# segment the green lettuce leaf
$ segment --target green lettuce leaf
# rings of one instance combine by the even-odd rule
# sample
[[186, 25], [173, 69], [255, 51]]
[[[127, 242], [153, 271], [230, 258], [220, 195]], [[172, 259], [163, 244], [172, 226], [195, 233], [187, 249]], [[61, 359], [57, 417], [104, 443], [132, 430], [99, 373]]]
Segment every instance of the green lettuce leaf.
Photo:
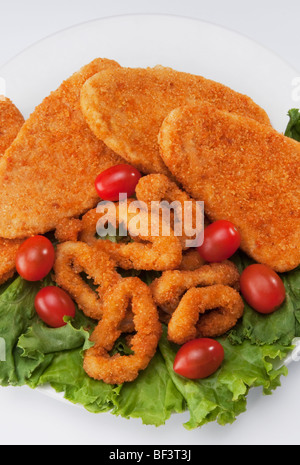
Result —
[[[296, 270], [283, 276], [287, 292], [287, 300], [283, 307], [275, 314], [266, 317], [259, 315], [248, 307], [238, 328], [232, 331], [227, 338], [220, 338], [225, 350], [226, 359], [219, 372], [208, 379], [196, 382], [184, 379], [175, 374], [173, 370], [173, 363], [178, 347], [170, 343], [164, 334], [161, 340], [157, 353], [145, 371], [133, 382], [118, 386], [111, 386], [88, 377], [83, 369], [83, 351], [90, 346], [89, 335], [96, 323], [78, 311], [74, 320], [67, 319], [67, 325], [58, 329], [48, 328], [37, 316], [34, 309], [34, 298], [40, 287], [49, 284], [49, 280], [39, 284], [28, 283], [19, 278], [3, 288], [0, 297], [0, 334], [6, 341], [6, 362], [0, 362], [0, 384], [5, 385], [28, 385], [33, 388], [49, 383], [57, 392], [63, 392], [66, 399], [76, 404], [80, 404], [93, 413], [110, 411], [125, 418], [141, 418], [144, 424], [160, 425], [165, 423], [174, 412], [183, 412], [187, 407], [191, 417], [185, 428], [195, 428], [216, 419], [221, 424], [232, 423], [238, 415], [246, 410], [248, 389], [255, 386], [262, 386], [265, 393], [271, 393], [280, 383], [280, 376], [287, 374], [287, 369], [283, 367], [276, 369], [275, 361], [284, 358], [291, 350], [291, 342], [300, 332], [300, 271]], [[241, 270], [248, 265], [248, 260], [242, 253], [233, 258]], [[124, 342], [120, 339], [114, 348], [123, 355], [129, 353]]]
[[[182, 412], [186, 409], [184, 400], [170, 378], [163, 359], [159, 350], [146, 369], [133, 383], [126, 383], [121, 386], [113, 386], [94, 380], [87, 376], [83, 369], [83, 361], [82, 350], [76, 349], [71, 351], [59, 352], [54, 358], [38, 379], [38, 385], [49, 384], [58, 392], [64, 392], [64, 397], [75, 404], [80, 404], [93, 413], [98, 413], [111, 410], [114, 415], [121, 416], [125, 418], [141, 418], [144, 424], [150, 424], [158, 426], [164, 424], [173, 412]], [[121, 340], [115, 347], [122, 355], [130, 352]]]
[[83, 350], [87, 349], [93, 345], [89, 340], [90, 333], [90, 329], [94, 327], [94, 323], [90, 322], [83, 314], [82, 312], [77, 311], [74, 320], [69, 317], [64, 318], [67, 324], [60, 328], [51, 328], [46, 325], [37, 317], [32, 321], [32, 325], [28, 328], [27, 332], [21, 335], [18, 342], [18, 347], [23, 350], [22, 357], [26, 357], [32, 359], [38, 359], [42, 356], [53, 353], [80, 348]]
[[122, 388], [120, 395], [116, 398], [113, 413], [126, 418], [141, 418], [144, 424], [149, 424], [157, 426], [164, 424], [173, 412], [180, 413], [186, 410], [185, 402], [183, 397], [175, 386], [169, 374], [164, 359], [158, 350], [155, 356], [150, 363], [145, 371], [141, 372], [137, 379], [131, 383], [125, 383]]
[[99, 413], [111, 410], [114, 404], [115, 399], [119, 392], [122, 386], [115, 386], [106, 384], [103, 382], [91, 379], [85, 372], [83, 368], [83, 356], [81, 347], [76, 349], [59, 352], [55, 355], [50, 365], [44, 371], [38, 379], [38, 385], [50, 384], [57, 392], [63, 392], [66, 399], [75, 404], [80, 404], [92, 413]]
[[284, 358], [292, 348], [277, 345], [256, 346], [245, 340], [242, 344], [234, 346], [225, 338], [218, 339], [225, 351], [225, 360], [222, 366], [215, 374], [204, 380], [194, 381], [186, 379], [176, 374], [173, 369], [174, 360], [179, 347], [168, 342], [165, 332], [160, 342], [160, 350], [164, 357], [169, 374], [177, 388], [185, 399], [190, 415], [190, 420], [184, 425], [188, 429], [193, 429], [215, 420], [222, 425], [234, 422], [237, 416], [246, 410], [246, 397], [250, 387], [262, 386], [265, 394], [269, 394], [280, 385], [280, 376], [288, 374], [285, 366], [275, 370], [275, 361]]
[[0, 296], [0, 336], [5, 346], [5, 360], [0, 362], [0, 381], [1, 385], [23, 385], [25, 379], [30, 377], [31, 373], [36, 367], [36, 361], [29, 361], [25, 365], [21, 359], [22, 350], [17, 347], [19, 337], [27, 331], [35, 317], [34, 303], [35, 295], [43, 284], [32, 283], [28, 283], [18, 277], [17, 279], [6, 286]]

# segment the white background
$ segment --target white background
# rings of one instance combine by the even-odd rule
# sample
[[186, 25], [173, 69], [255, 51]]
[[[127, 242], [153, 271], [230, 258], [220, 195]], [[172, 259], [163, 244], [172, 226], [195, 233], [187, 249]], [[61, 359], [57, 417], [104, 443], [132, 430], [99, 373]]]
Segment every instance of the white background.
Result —
[[[250, 393], [247, 413], [240, 416], [235, 424], [222, 427], [214, 424], [210, 424], [199, 430], [189, 432], [182, 427], [182, 423], [189, 416], [179, 416], [165, 426], [159, 428], [142, 426], [140, 420], [117, 419], [110, 415], [93, 415], [78, 407], [60, 402], [28, 388], [0, 388], [0, 441], [1, 445], [24, 444], [42, 444], [91, 445], [95, 444], [118, 445], [128, 444], [171, 445], [193, 445], [250, 444], [287, 445], [300, 444], [300, 429], [298, 419], [300, 408], [298, 397], [300, 382], [300, 364], [292, 363], [288, 377], [282, 379], [282, 386], [271, 396], [262, 396], [260, 389], [254, 390]], [[299, 47], [299, 30], [300, 0], [253, 0], [249, 1], [233, 0], [134, 0], [31, 0], [0, 0], [0, 66], [30, 45], [48, 35], [81, 22], [107, 16], [136, 13], [158, 13], [180, 15], [197, 18], [214, 23], [239, 32], [260, 43], [279, 55], [295, 68], [300, 70]]]

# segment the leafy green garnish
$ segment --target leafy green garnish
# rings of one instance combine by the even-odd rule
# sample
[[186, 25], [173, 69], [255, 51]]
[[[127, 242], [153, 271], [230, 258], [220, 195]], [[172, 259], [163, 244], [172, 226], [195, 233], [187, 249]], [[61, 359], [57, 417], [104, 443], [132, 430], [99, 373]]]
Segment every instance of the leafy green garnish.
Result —
[[204, 380], [194, 381], [184, 378], [176, 374], [173, 369], [174, 358], [179, 347], [168, 342], [165, 333], [160, 343], [160, 349], [164, 357], [169, 374], [175, 385], [186, 401], [190, 414], [190, 420], [185, 425], [187, 429], [192, 429], [209, 422], [217, 420], [220, 425], [233, 422], [238, 414], [246, 411], [246, 397], [250, 387], [262, 386], [265, 394], [270, 394], [273, 389], [280, 385], [280, 376], [288, 374], [286, 367], [275, 370], [272, 361], [283, 358], [292, 348], [276, 345], [257, 346], [246, 341], [234, 347], [226, 337], [218, 339], [223, 346], [225, 353], [225, 360], [222, 366], [215, 374]]
[[115, 407], [111, 413], [127, 418], [141, 418], [144, 424], [151, 424], [157, 426], [164, 424], [172, 413], [180, 413], [186, 410], [186, 404], [184, 398], [178, 390], [170, 377], [164, 360], [159, 349], [145, 371], [141, 372], [137, 379], [131, 383], [124, 384], [119, 396], [115, 400]]
[[[141, 418], [144, 423], [158, 426], [165, 423], [172, 413], [179, 413], [188, 408], [191, 418], [185, 425], [189, 430], [215, 420], [221, 424], [232, 423], [240, 413], [245, 411], [248, 391], [251, 387], [262, 386], [265, 393], [269, 395], [280, 383], [280, 377], [288, 372], [285, 367], [277, 368], [275, 362], [285, 357], [291, 350], [294, 337], [300, 336], [300, 271], [296, 270], [283, 276], [287, 292], [287, 301], [279, 311], [269, 316], [259, 315], [248, 306], [243, 318], [237, 327], [227, 337], [219, 339], [225, 350], [225, 361], [220, 370], [206, 380], [198, 381], [191, 381], [178, 376], [173, 370], [173, 361], [179, 347], [169, 342], [164, 331], [156, 356], [135, 381], [119, 386], [112, 386], [89, 378], [83, 368], [83, 351], [90, 346], [89, 335], [97, 323], [78, 311], [74, 320], [67, 319], [67, 325], [58, 329], [49, 328], [39, 319], [34, 310], [34, 298], [40, 287], [49, 284], [49, 280], [39, 284], [31, 284], [18, 278], [5, 288], [0, 296], [0, 337], [4, 338], [6, 345], [6, 362], [0, 362], [0, 384], [5, 385], [21, 385], [26, 384], [33, 388], [48, 383], [58, 392], [63, 392], [66, 399], [74, 403], [80, 404], [90, 411], [96, 413], [108, 411], [126, 418]], [[122, 337], [116, 343], [114, 351], [126, 356], [132, 352]], [[244, 254], [239, 254], [233, 258], [241, 270], [250, 262]]]
[[285, 132], [285, 136], [289, 137], [296, 140], [296, 141], [300, 142], [300, 110], [298, 109], [293, 109], [289, 110], [288, 115], [290, 118], [287, 128]]

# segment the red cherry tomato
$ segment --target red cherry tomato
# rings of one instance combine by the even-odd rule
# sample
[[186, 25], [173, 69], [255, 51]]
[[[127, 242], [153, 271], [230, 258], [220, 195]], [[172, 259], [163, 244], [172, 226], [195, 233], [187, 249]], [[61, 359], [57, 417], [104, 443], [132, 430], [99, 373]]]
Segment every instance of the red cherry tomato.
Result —
[[229, 258], [237, 251], [240, 246], [241, 240], [240, 234], [232, 222], [224, 220], [219, 220], [206, 227], [204, 233], [204, 242], [198, 249], [199, 252], [203, 259], [208, 262], [220, 262]]
[[98, 194], [103, 200], [111, 201], [115, 201], [119, 200], [119, 194], [126, 194], [129, 198], [135, 193], [135, 189], [138, 182], [141, 177], [141, 173], [137, 169], [132, 166], [124, 164], [120, 164], [112, 167], [104, 171], [97, 176], [95, 183], [95, 187]]
[[20, 276], [29, 281], [38, 281], [44, 278], [51, 270], [53, 266], [55, 258], [55, 250], [50, 240], [43, 236], [38, 235], [27, 239], [20, 247], [16, 256], [16, 268]]
[[63, 320], [63, 316], [69, 316], [73, 318], [75, 317], [75, 305], [73, 301], [69, 295], [63, 289], [53, 286], [48, 286], [40, 290], [36, 296], [35, 301], [35, 308], [37, 313], [44, 322], [48, 325], [54, 328], [65, 326], [66, 324]]
[[284, 285], [278, 274], [266, 265], [258, 264], [253, 264], [246, 268], [241, 275], [240, 280], [240, 287], [242, 295], [251, 307], [260, 313], [267, 314], [272, 313], [278, 309], [285, 299], [286, 293]]
[[199, 338], [186, 343], [180, 348], [175, 358], [173, 368], [176, 373], [189, 379], [204, 379], [216, 372], [223, 362], [224, 358], [224, 350], [221, 344], [215, 340], [207, 338]]

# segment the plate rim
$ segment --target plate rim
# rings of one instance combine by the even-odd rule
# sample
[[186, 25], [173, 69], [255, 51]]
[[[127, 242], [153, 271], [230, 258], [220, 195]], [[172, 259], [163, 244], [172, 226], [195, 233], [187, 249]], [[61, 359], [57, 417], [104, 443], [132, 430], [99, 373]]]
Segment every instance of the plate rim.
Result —
[[189, 16], [172, 14], [148, 13], [127, 13], [129, 14], [109, 15], [100, 17], [77, 23], [49, 34], [34, 42], [29, 45], [16, 54], [0, 66], [0, 71], [21, 55], [41, 43], [66, 32], [89, 24], [115, 19], [121, 19], [137, 17], [150, 18], [169, 18], [185, 20], [208, 25], [227, 32], [242, 38], [252, 43], [271, 54], [282, 62], [286, 66], [295, 73], [300, 75], [300, 68], [298, 70], [286, 60], [278, 53], [254, 39], [245, 34], [225, 26], [217, 24], [211, 21], [200, 19], [202, 18], [196, 18]]

